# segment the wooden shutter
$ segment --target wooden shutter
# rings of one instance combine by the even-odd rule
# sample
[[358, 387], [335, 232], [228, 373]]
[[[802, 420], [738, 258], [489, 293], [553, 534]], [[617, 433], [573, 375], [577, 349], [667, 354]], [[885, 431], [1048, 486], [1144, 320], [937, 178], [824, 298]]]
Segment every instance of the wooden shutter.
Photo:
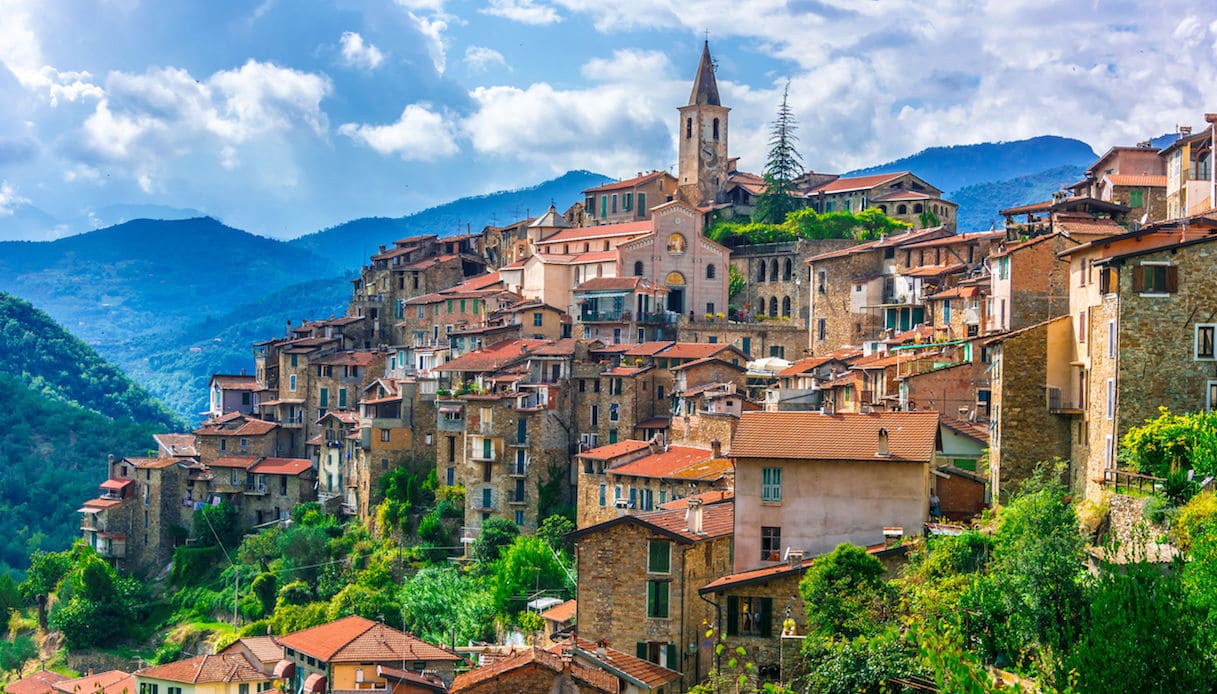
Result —
[[667, 668], [675, 670], [679, 670], [679, 665], [676, 645], [670, 643], [666, 645], [667, 653]]
[[1175, 266], [1167, 266], [1165, 269], [1165, 290], [1169, 293], [1174, 293], [1178, 291], [1178, 268]]
[[647, 642], [636, 642], [636, 656], [640, 659], [647, 660], [648, 651]]
[[739, 603], [739, 598], [736, 596], [727, 596], [727, 624], [726, 631], [727, 635], [732, 636], [738, 635]]
[[1145, 281], [1144, 283], [1146, 269], [1145, 271], [1145, 266], [1136, 266], [1132, 275], [1132, 288], [1134, 292], [1140, 292], [1144, 290]]
[[768, 597], [760, 598], [760, 613], [759, 628], [760, 636], [765, 637], [771, 636], [771, 628], [773, 599]]

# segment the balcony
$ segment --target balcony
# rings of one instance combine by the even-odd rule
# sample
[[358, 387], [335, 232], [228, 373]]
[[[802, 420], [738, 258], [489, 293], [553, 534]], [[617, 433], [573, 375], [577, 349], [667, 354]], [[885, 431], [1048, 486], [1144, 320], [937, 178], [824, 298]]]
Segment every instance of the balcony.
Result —
[[580, 315], [580, 321], [584, 323], [619, 322], [629, 322], [632, 317], [631, 311], [619, 311], [614, 310], [602, 311], [597, 311], [583, 310]]
[[250, 485], [245, 487], [244, 492], [246, 495], [259, 496], [264, 496], [268, 494], [267, 486], [264, 484], [262, 485]]
[[529, 437], [525, 437], [521, 438], [517, 437], [509, 441], [507, 445], [514, 448], [525, 448], [530, 446]]
[[512, 496], [509, 500], [509, 505], [516, 506], [521, 506], [527, 504], [527, 499], [523, 497], [518, 497]]
[[1081, 403], [1077, 403], [1063, 397], [1061, 389], [1057, 387], [1045, 387], [1047, 406], [1051, 414], [1078, 416], [1083, 414]]
[[488, 452], [479, 445], [470, 455], [470, 460], [481, 462], [493, 462], [495, 459], [495, 451], [493, 445]]
[[516, 478], [523, 478], [527, 476], [527, 465], [516, 462], [511, 464], [509, 471], [509, 477]]
[[675, 324], [679, 319], [679, 314], [672, 312], [662, 311], [660, 312], [646, 312], [638, 314], [635, 319], [636, 324]]

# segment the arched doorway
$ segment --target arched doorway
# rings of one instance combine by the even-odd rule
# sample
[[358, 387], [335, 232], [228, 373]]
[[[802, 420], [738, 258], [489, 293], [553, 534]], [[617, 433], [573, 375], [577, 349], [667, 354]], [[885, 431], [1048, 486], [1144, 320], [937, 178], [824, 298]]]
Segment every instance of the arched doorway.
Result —
[[685, 307], [685, 290], [686, 282], [684, 276], [679, 272], [672, 271], [668, 274], [665, 282], [668, 288], [668, 310], [675, 312], [683, 315]]

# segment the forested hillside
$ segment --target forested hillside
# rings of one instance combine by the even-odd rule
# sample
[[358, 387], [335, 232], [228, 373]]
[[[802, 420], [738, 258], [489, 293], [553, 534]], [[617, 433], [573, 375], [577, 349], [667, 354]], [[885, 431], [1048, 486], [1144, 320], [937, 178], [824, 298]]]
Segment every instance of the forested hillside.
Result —
[[1011, 179], [970, 185], [955, 191], [946, 197], [960, 205], [957, 226], [959, 231], [984, 231], [995, 225], [1000, 229], [1003, 223], [999, 210], [1050, 199], [1053, 193], [1065, 186], [1081, 179], [1085, 170], [1084, 166], [1066, 165]]
[[6, 406], [0, 409], [0, 571], [24, 567], [30, 550], [65, 548], [79, 533], [74, 510], [106, 476], [106, 455], [143, 454], [154, 446], [151, 434], [183, 426], [173, 414], [111, 364], [104, 362], [93, 350], [27, 302], [0, 293], [0, 394]]

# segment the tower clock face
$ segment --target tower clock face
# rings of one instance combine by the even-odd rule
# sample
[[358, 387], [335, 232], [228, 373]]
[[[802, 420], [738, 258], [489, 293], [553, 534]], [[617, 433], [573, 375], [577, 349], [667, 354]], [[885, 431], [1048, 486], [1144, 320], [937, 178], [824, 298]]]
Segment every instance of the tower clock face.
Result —
[[701, 151], [707, 163], [713, 164], [716, 160], [716, 155], [713, 147], [709, 142], [702, 145]]

